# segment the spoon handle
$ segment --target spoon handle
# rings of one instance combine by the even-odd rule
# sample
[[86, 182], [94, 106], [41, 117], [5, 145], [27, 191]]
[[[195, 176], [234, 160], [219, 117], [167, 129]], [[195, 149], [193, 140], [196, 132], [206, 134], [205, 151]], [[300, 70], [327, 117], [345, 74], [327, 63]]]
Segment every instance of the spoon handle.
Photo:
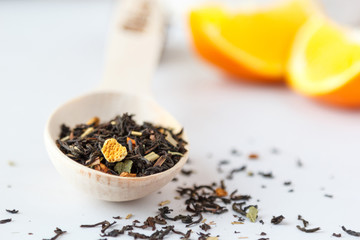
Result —
[[163, 12], [157, 0], [118, 0], [111, 28], [105, 64], [104, 76], [98, 90], [112, 90], [130, 93], [130, 94], [145, 95], [150, 94], [150, 82], [159, 60], [164, 42], [165, 32], [165, 25]]

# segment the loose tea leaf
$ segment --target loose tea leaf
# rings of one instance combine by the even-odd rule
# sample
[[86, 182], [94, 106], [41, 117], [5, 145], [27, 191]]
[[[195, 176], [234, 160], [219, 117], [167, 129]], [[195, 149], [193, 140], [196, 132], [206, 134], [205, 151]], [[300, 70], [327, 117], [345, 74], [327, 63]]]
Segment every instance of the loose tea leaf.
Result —
[[248, 217], [251, 222], [256, 222], [256, 220], [258, 216], [258, 210], [255, 206], [251, 206], [249, 209], [248, 213], [246, 215], [247, 219]]
[[12, 219], [2, 219], [4, 220], [0, 220], [0, 224], [4, 224], [12, 221]]
[[20, 211], [13, 209], [14, 210], [10, 210], [6, 209], [6, 212], [8, 212], [12, 214], [16, 214]]
[[207, 231], [212, 228], [211, 227], [211, 226], [205, 223], [204, 223], [198, 227], [200, 227], [200, 228], [206, 232]]
[[320, 230], [320, 227], [309, 229], [304, 228], [306, 227], [302, 227], [298, 225], [296, 227], [301, 231], [308, 233], [312, 233]]
[[348, 234], [352, 236], [360, 237], [360, 232], [358, 232], [351, 230], [347, 229], [343, 226], [342, 225], [342, 230], [346, 232]]
[[57, 227], [54, 231], [56, 235], [53, 237], [49, 239], [42, 239], [45, 240], [55, 240], [60, 236], [66, 233], [66, 231], [64, 231]]
[[303, 219], [301, 215], [298, 215], [298, 220], [301, 220], [303, 222], [303, 226], [306, 227], [308, 226], [309, 222], [307, 220]]
[[339, 233], [337, 234], [338, 233], [334, 233], [333, 232], [332, 236], [339, 238], [343, 236]]
[[274, 215], [271, 221], [271, 223], [276, 225], [282, 222], [285, 217], [282, 215], [275, 217]]

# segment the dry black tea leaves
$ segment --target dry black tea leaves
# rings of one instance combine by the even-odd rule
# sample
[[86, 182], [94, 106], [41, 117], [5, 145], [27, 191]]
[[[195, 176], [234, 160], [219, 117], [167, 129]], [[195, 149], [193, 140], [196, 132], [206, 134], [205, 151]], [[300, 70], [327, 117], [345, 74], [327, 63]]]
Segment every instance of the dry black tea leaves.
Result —
[[261, 172], [257, 173], [265, 178], [270, 178], [271, 179], [275, 177], [273, 175], [272, 172], [267, 173]]
[[14, 210], [16, 209], [10, 210], [6, 209], [6, 212], [13, 214], [16, 214], [20, 211], [18, 210]]
[[271, 223], [276, 225], [281, 223], [285, 217], [282, 215], [275, 217], [274, 215], [272, 219], [271, 218]]
[[290, 181], [285, 181], [284, 184], [286, 186], [288, 186], [292, 184], [292, 182]]
[[0, 224], [4, 224], [12, 221], [11, 217], [10, 219], [6, 219], [0, 220]]
[[270, 240], [270, 238], [259, 238], [261, 239], [257, 239], [260, 240]]
[[351, 230], [347, 229], [343, 226], [342, 225], [342, 230], [346, 232], [348, 234], [352, 236], [360, 237], [360, 232], [358, 232]]
[[260, 222], [263, 226], [264, 225], [264, 221], [263, 220], [259, 220], [259, 224]]
[[54, 231], [55, 234], [57, 234], [53, 237], [49, 239], [42, 239], [45, 240], [55, 240], [62, 235], [66, 233], [66, 231], [64, 231], [57, 227]]
[[205, 223], [204, 223], [198, 227], [200, 227], [200, 228], [206, 232], [207, 231], [212, 228], [211, 227], [211, 226]]
[[121, 116], [117, 116], [109, 122], [103, 123], [99, 123], [99, 118], [93, 118], [89, 122], [76, 125], [73, 129], [63, 124], [60, 128], [59, 138], [56, 142], [57, 146], [66, 156], [83, 165], [88, 167], [105, 173], [127, 177], [138, 177], [150, 175], [165, 171], [174, 166], [187, 151], [185, 148], [186, 143], [182, 138], [182, 130], [178, 133], [174, 133], [172, 129], [156, 126], [145, 121], [141, 126], [133, 120], [133, 116], [126, 113]]
[[241, 172], [246, 170], [247, 166], [245, 165], [238, 168], [234, 168], [236, 169], [231, 170], [227, 177], [227, 179], [231, 180], [232, 178], [233, 180], [233, 175], [236, 173]]
[[343, 237], [342, 236], [341, 233], [336, 234], [338, 233], [333, 233], [332, 236], [339, 238]]
[[106, 220], [98, 223], [92, 224], [86, 224], [79, 226], [82, 228], [91, 228], [99, 226], [101, 226], [101, 232], [103, 233], [110, 227], [115, 224], [116, 224], [116, 221], [115, 221], [112, 223], [110, 223], [110, 222]]
[[261, 232], [260, 234], [261, 236], [265, 236], [268, 235], [264, 232]]
[[320, 227], [318, 227], [310, 229], [306, 229], [305, 227], [302, 227], [298, 225], [296, 226], [300, 231], [308, 233], [312, 233], [320, 230]]
[[309, 223], [307, 220], [303, 219], [301, 215], [298, 215], [298, 220], [302, 221], [304, 227], [306, 227], [310, 224]]
[[189, 176], [195, 172], [192, 170], [186, 170], [182, 169], [181, 171], [181, 175], [182, 174], [186, 176]]

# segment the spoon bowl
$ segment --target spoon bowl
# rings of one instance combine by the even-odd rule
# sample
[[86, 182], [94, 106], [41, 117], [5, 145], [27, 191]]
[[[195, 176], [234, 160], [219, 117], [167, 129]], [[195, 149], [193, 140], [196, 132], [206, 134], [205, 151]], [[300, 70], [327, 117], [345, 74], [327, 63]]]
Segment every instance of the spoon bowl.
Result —
[[[72, 126], [91, 118], [95, 115], [102, 119], [107, 120], [111, 119], [115, 116], [127, 112], [135, 114], [134, 119], [139, 123], [146, 121], [166, 127], [172, 128], [176, 132], [181, 130], [181, 125], [167, 112], [156, 103], [152, 98], [146, 97], [142, 97], [121, 92], [97, 91], [77, 98], [66, 103], [57, 109], [50, 117], [47, 123], [45, 133], [45, 144], [51, 159], [58, 172], [66, 179], [75, 186], [96, 198], [109, 201], [126, 201], [141, 198], [161, 188], [173, 178], [180, 170], [187, 160], [188, 156], [188, 152], [183, 156], [175, 166], [163, 172], [143, 177], [121, 177], [114, 175], [104, 173], [84, 166], [76, 162], [65, 155], [59, 150], [55, 143], [59, 133], [61, 124], [66, 123]], [[182, 138], [187, 141], [185, 133]]]

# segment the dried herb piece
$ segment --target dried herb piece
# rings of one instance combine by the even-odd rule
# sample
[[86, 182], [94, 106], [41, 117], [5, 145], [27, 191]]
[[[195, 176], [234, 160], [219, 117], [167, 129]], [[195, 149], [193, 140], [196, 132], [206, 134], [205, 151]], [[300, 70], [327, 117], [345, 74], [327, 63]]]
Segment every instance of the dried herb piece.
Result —
[[261, 232], [260, 235], [263, 236], [268, 235], [264, 232]]
[[333, 198], [333, 195], [328, 194], [324, 194], [325, 197], [329, 198]]
[[260, 240], [269, 240], [269, 238], [259, 238], [261, 239], [257, 239]]
[[258, 174], [264, 177], [265, 178], [274, 178], [273, 174], [272, 173], [272, 172], [267, 173], [259, 172]]
[[308, 233], [312, 233], [320, 230], [320, 227], [309, 229], [304, 228], [306, 227], [302, 227], [298, 225], [296, 227], [301, 231]]
[[303, 222], [303, 226], [306, 227], [310, 224], [309, 223], [307, 220], [303, 219], [301, 215], [298, 215], [298, 220], [301, 220]]
[[81, 228], [91, 228], [96, 227], [101, 225], [102, 228], [101, 231], [103, 234], [108, 228], [116, 223], [116, 221], [115, 221], [112, 223], [110, 223], [110, 222], [106, 220], [98, 223], [85, 225], [80, 225]]
[[12, 221], [11, 217], [10, 219], [6, 219], [0, 220], [0, 224], [4, 224]]
[[258, 154], [252, 153], [253, 154], [249, 154], [248, 157], [249, 159], [254, 160], [259, 158]]
[[223, 165], [227, 165], [231, 162], [228, 160], [221, 160], [218, 164], [217, 171], [220, 173], [224, 172], [223, 171], [221, 167]]
[[56, 235], [53, 237], [49, 239], [42, 239], [45, 240], [55, 240], [60, 236], [66, 233], [66, 231], [64, 231], [57, 227], [54, 231]]
[[133, 226], [129, 225], [125, 225], [121, 230], [115, 229], [107, 233], [105, 233], [99, 236], [104, 237], [108, 236], [111, 237], [116, 237], [125, 233], [125, 231], [128, 231], [133, 230]]
[[211, 226], [205, 223], [204, 223], [198, 227], [200, 227], [200, 228], [206, 232], [207, 231], [212, 228], [211, 227]]
[[235, 173], [241, 172], [246, 170], [247, 166], [245, 165], [242, 166], [238, 168], [236, 168], [230, 171], [229, 176], [228, 174], [227, 179], [231, 180], [232, 179], [233, 179], [234, 172]]
[[182, 174], [186, 176], [191, 176], [189, 175], [193, 174], [193, 170], [186, 170], [182, 169], [181, 172]]
[[259, 222], [263, 225], [264, 225], [264, 221], [263, 220], [259, 220]]
[[125, 218], [126, 219], [130, 219], [133, 215], [132, 214], [128, 214]]
[[331, 235], [338, 238], [342, 237], [341, 233], [336, 234], [338, 233], [334, 233]]
[[286, 186], [288, 186], [292, 184], [292, 182], [290, 181], [285, 181], [284, 184]]
[[169, 204], [170, 202], [170, 200], [167, 200], [163, 201], [158, 204], [159, 206], [163, 206]]
[[120, 174], [124, 172], [131, 173], [131, 170], [133, 163], [134, 162], [128, 159], [126, 160], [125, 160], [121, 162], [119, 162], [115, 165], [114, 170], [118, 173]]
[[275, 217], [274, 215], [271, 221], [271, 223], [276, 225], [282, 222], [285, 217], [282, 215]]
[[119, 220], [123, 218], [120, 216], [117, 216], [113, 217], [113, 219], [116, 219]]
[[20, 211], [18, 210], [14, 210], [16, 209], [10, 210], [6, 209], [6, 212], [8, 212], [12, 214], [16, 214]]
[[346, 232], [348, 234], [352, 236], [360, 237], [360, 232], [358, 232], [351, 230], [347, 229], [343, 226], [342, 225], [342, 230]]
[[258, 211], [257, 207], [253, 206], [250, 206], [248, 211], [246, 215], [247, 219], [248, 217], [251, 222], [256, 222], [256, 220], [258, 216]]

